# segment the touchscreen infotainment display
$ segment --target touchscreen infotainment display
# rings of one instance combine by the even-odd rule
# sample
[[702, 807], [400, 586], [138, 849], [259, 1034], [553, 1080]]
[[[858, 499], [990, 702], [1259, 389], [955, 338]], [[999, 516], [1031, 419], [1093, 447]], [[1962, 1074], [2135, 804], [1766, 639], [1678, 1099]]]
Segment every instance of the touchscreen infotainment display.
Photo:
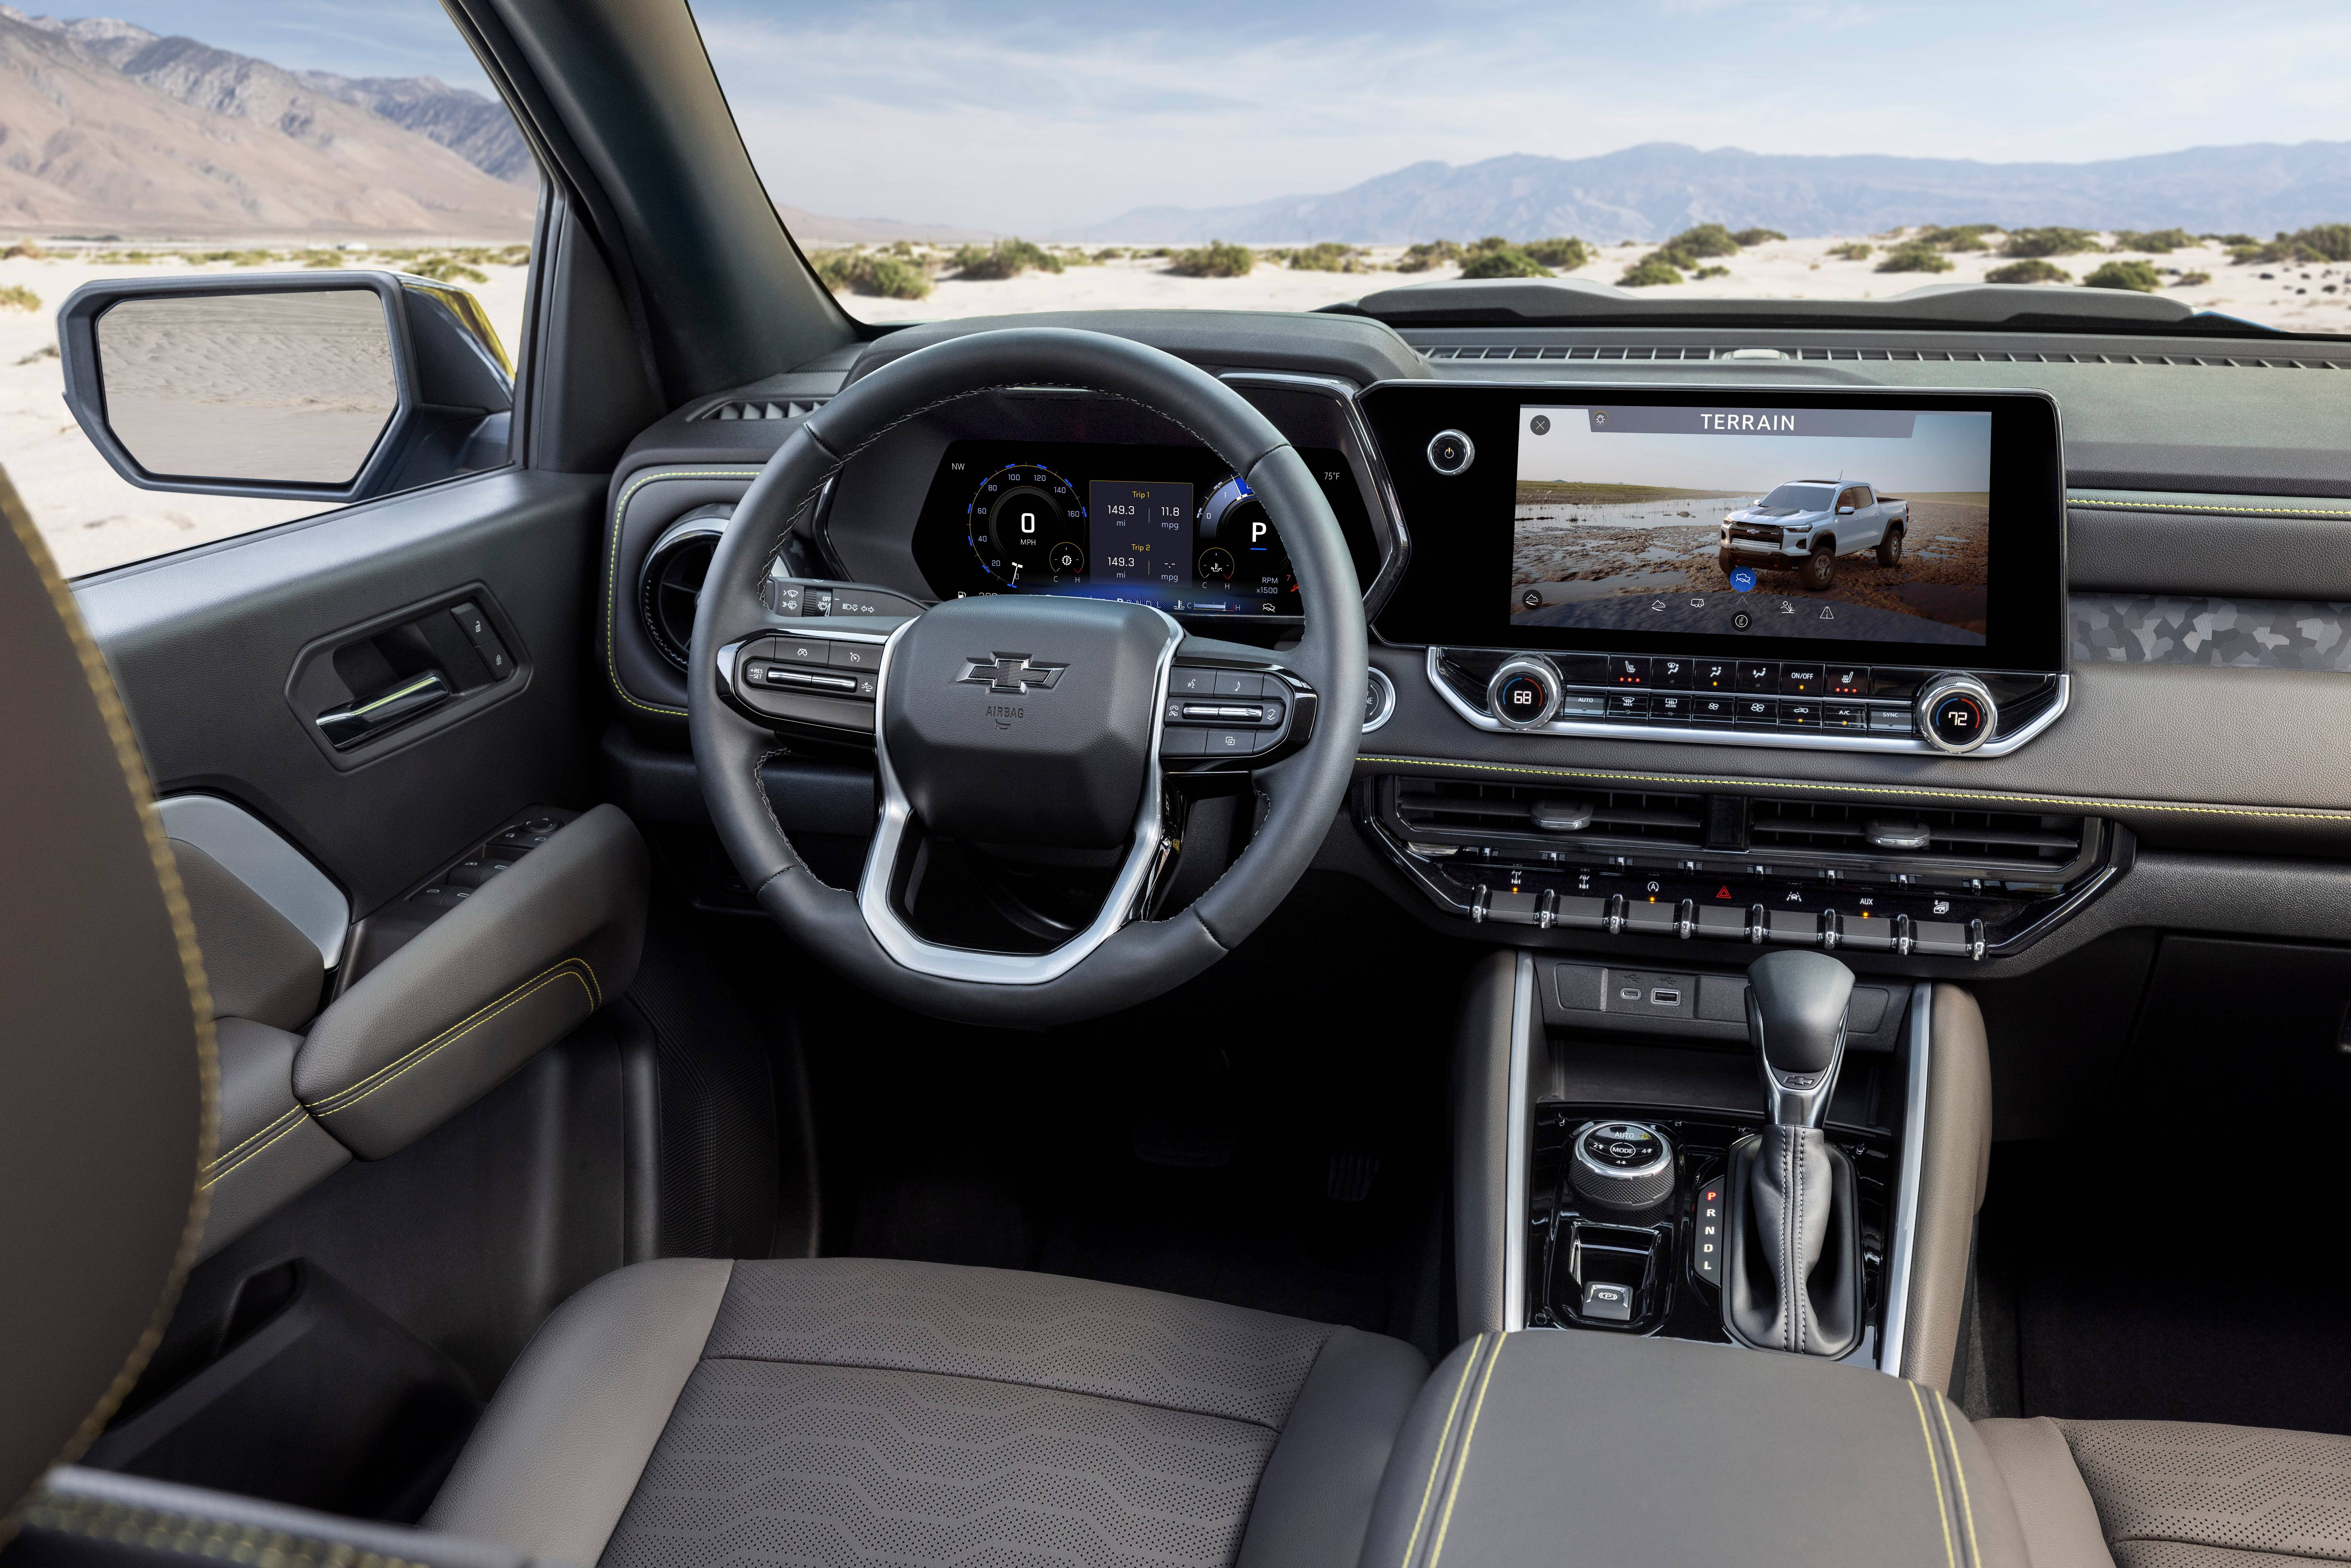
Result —
[[1507, 614], [1513, 628], [1782, 637], [1981, 649], [1987, 643], [1991, 552], [1992, 413], [1890, 407], [1614, 405], [1522, 404], [1520, 411]]

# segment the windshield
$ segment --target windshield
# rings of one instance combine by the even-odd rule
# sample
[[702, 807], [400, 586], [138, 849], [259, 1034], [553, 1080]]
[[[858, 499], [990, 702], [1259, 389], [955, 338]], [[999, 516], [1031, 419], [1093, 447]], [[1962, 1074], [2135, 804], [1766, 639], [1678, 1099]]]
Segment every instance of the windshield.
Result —
[[[696, 0], [695, 14], [752, 157], [788, 226], [851, 313], [875, 321], [1118, 307], [1308, 309], [1405, 286], [1467, 277], [1566, 277], [1667, 301], [1699, 297], [1883, 298], [1927, 285], [1991, 282], [2137, 290], [2294, 331], [2341, 333], [2351, 321], [2351, 113], [2340, 87], [2351, 37], [2308, 8], [2250, 8], [2215, 35], [2211, 7], [2174, 3], [1830, 7], [1716, 3], [1592, 8], [1499, 0], [1462, 11], [1364, 0], [1220, 0], [1184, 6]], [[2019, 60], [2083, 63], [2056, 95]]]
[[1829, 507], [1834, 492], [1831, 487], [1784, 484], [1775, 488], [1760, 503], [1759, 509], [1792, 513], [1803, 511], [1823, 511]]

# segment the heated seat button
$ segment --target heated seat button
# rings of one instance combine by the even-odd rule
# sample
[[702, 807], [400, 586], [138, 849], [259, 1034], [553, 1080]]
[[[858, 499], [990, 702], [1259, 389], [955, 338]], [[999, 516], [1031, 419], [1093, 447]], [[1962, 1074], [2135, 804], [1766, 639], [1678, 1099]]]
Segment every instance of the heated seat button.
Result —
[[1871, 672], [1869, 667], [1838, 664], [1826, 666], [1825, 695], [1834, 697], [1865, 697], [1871, 695]]

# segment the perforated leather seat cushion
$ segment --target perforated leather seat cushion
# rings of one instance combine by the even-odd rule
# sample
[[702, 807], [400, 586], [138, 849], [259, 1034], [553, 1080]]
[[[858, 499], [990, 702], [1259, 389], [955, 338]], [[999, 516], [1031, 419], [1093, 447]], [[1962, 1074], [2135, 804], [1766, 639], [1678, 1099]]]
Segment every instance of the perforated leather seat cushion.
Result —
[[[732, 1271], [705, 1277], [707, 1327], [624, 1505], [592, 1541], [579, 1533], [580, 1509], [554, 1495], [567, 1483], [493, 1452], [470, 1452], [431, 1516], [434, 1527], [497, 1539], [539, 1555], [598, 1558], [609, 1568], [698, 1568], [713, 1563], [821, 1564], [1231, 1564], [1352, 1568], [1388, 1450], [1426, 1370], [1417, 1352], [1380, 1336], [1204, 1301], [1052, 1276], [880, 1260], [825, 1260], [643, 1267]], [[603, 1375], [585, 1353], [563, 1348], [579, 1325], [551, 1322], [502, 1391], [474, 1448], [490, 1450], [554, 1441], [549, 1422], [568, 1422], [552, 1388]], [[630, 1313], [597, 1299], [628, 1291], [633, 1269], [593, 1286], [557, 1316]]]
[[[2101, 1536], [2117, 1568], [2276, 1568], [2301, 1562], [2351, 1563], [2351, 1437], [2199, 1423], [2041, 1419], [1978, 1424], [2018, 1499], [2036, 1568], [2070, 1568], [2095, 1561], [2095, 1540]], [[2029, 1491], [2042, 1506], [2024, 1507]]]

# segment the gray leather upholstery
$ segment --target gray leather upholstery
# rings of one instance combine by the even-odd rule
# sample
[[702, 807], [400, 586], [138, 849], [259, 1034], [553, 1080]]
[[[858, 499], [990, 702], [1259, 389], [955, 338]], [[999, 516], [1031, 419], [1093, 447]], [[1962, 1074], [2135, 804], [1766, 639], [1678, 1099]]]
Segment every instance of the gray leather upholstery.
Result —
[[1966, 1420], [1932, 1391], [1870, 1370], [1717, 1345], [1584, 1333], [1535, 1332], [1482, 1335], [1458, 1350], [1429, 1380], [1399, 1437], [1361, 1560], [1366, 1568], [1518, 1568], [1535, 1563], [1737, 1564], [1750, 1568], [2026, 1568], [2026, 1549], [2003, 1483]]
[[[2021, 1509], [2035, 1568], [2100, 1568], [2108, 1552], [2116, 1568], [2279, 1568], [2307, 1562], [2351, 1562], [2351, 1437], [2197, 1423], [2040, 1419], [1985, 1421], [1987, 1444], [2019, 1495], [2036, 1498], [2032, 1510]], [[2095, 1520], [2084, 1521], [2074, 1490], [2095, 1509]]]
[[394, 1154], [478, 1098], [627, 988], [638, 966], [645, 925], [649, 867], [643, 842], [625, 813], [607, 803], [583, 814], [367, 974], [319, 1017], [294, 1061], [294, 1091], [319, 1124], [362, 1159]]
[[220, 1083], [217, 1152], [202, 1172], [201, 1184], [209, 1199], [199, 1259], [210, 1256], [266, 1216], [350, 1161], [350, 1152], [322, 1129], [292, 1092], [292, 1068], [301, 1038], [246, 1019], [225, 1017], [215, 1020]]
[[104, 662], [4, 475], [0, 478], [0, 667], [7, 671], [10, 748], [0, 768], [0, 993], [7, 1009], [0, 1060], [0, 1544], [12, 1533], [18, 1497], [50, 1463], [77, 1455], [138, 1375], [160, 1332], [203, 1225], [196, 1172], [211, 1157], [214, 1108], [213, 1011], [172, 857], [155, 817], [150, 783]]
[[1984, 1198], [1990, 1166], [1992, 1126], [1991, 1082], [1984, 1019], [1973, 996], [1961, 988], [1938, 983], [1932, 990], [1928, 1120], [1923, 1146], [1908, 1315], [1900, 1371], [1907, 1377], [1949, 1394], [1965, 1306], [1976, 1219]]
[[289, 920], [198, 846], [175, 838], [170, 841], [204, 962], [215, 1015], [242, 1017], [281, 1030], [298, 1030], [318, 1011], [325, 972], [319, 951]]
[[1421, 1385], [1426, 1363], [1405, 1344], [1353, 1331], [1117, 1286], [1033, 1274], [875, 1260], [643, 1264], [599, 1281], [557, 1314], [509, 1377], [425, 1523], [503, 1542], [516, 1551], [628, 1568], [700, 1562], [829, 1563], [1008, 1561], [1353, 1568], [1395, 1431]]

